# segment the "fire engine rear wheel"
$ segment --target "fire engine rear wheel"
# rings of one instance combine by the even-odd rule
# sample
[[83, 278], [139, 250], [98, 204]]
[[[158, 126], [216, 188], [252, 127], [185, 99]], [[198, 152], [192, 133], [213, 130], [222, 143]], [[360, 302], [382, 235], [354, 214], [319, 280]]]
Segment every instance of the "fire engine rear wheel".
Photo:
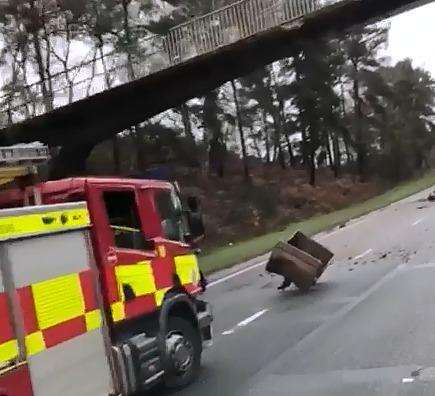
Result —
[[194, 327], [190, 321], [177, 317], [170, 317], [168, 325], [168, 332], [166, 338], [166, 346], [169, 366], [167, 370], [165, 381], [165, 385], [170, 388], [182, 388], [188, 385], [195, 380], [198, 375], [200, 367], [202, 348], [201, 337], [199, 331]]

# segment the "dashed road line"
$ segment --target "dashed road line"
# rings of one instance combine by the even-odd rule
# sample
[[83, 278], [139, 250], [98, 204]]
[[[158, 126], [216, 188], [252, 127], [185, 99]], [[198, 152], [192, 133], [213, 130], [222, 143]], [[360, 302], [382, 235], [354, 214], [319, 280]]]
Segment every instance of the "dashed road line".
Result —
[[364, 257], [373, 252], [373, 249], [368, 249], [368, 250], [361, 254], [355, 257], [354, 259], [357, 260], [364, 258]]
[[257, 319], [263, 315], [267, 312], [268, 312], [268, 309], [264, 309], [252, 315], [246, 319], [242, 321], [237, 324], [238, 327], [244, 327], [246, 326]]
[[423, 218], [422, 218], [418, 220], [413, 223], [412, 226], [415, 226], [419, 224], [423, 221]]
[[222, 335], [226, 336], [234, 333], [236, 328], [239, 327], [245, 327], [262, 316], [270, 310], [268, 309], [264, 309], [260, 311], [259, 311], [245, 319], [237, 324], [234, 328], [226, 330], [222, 332]]

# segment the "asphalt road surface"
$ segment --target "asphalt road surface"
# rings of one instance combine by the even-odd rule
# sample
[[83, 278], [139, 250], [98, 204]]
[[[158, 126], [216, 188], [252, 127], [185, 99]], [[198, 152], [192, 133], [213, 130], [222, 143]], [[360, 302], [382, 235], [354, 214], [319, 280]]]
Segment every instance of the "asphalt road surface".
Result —
[[428, 190], [398, 203], [349, 223], [344, 227], [315, 237], [337, 254], [333, 263], [311, 292], [302, 293], [293, 288], [283, 292], [276, 291], [282, 278], [264, 273], [264, 257], [244, 264], [231, 272], [222, 273], [213, 279], [206, 297], [213, 305], [215, 317], [215, 341], [213, 346], [204, 352], [203, 367], [199, 381], [176, 395], [201, 396], [225, 396], [238, 395], [269, 396], [288, 395], [303, 396], [322, 395], [339, 396], [362, 395], [435, 395], [435, 204], [427, 201]]

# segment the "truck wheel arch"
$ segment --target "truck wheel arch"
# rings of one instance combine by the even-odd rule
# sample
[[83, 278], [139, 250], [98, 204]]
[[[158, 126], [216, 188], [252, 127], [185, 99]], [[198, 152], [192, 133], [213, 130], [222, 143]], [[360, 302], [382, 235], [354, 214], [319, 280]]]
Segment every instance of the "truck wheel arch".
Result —
[[194, 326], [198, 325], [196, 314], [197, 314], [197, 310], [195, 305], [190, 296], [183, 292], [177, 290], [173, 290], [168, 292], [165, 296], [160, 312], [159, 321], [160, 334], [162, 335], [166, 334], [168, 325], [168, 320], [170, 316], [179, 316], [190, 320]]

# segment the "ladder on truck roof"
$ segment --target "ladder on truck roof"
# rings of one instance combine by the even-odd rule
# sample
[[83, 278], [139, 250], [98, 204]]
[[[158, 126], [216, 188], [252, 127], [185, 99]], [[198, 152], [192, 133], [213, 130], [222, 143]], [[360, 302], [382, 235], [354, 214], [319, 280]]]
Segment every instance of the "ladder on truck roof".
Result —
[[0, 188], [4, 185], [14, 181], [16, 179], [37, 174], [37, 164], [45, 162], [50, 158], [48, 146], [34, 146], [30, 145], [28, 146], [18, 146], [0, 147]]

